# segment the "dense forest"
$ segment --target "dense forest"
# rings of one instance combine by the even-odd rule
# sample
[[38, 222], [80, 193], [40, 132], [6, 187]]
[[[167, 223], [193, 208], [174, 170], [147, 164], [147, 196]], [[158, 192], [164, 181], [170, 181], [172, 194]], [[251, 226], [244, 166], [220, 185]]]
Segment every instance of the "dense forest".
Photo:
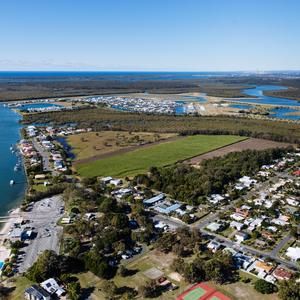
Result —
[[248, 136], [286, 142], [296, 143], [300, 143], [300, 125], [296, 123], [291, 123], [283, 121], [263, 120], [237, 117], [219, 116], [203, 117], [205, 116], [186, 116], [142, 114], [136, 113], [128, 113], [100, 108], [94, 108], [90, 109], [83, 109], [72, 111], [53, 112], [24, 115], [23, 124], [42, 123], [50, 123], [60, 125], [71, 123], [76, 123], [79, 127], [84, 128], [91, 127], [94, 131], [107, 130], [158, 132], [173, 132], [183, 134], [226, 134]]
[[296, 78], [294, 79], [282, 79], [279, 77], [246, 76], [226, 77], [194, 78], [176, 79], [168, 80], [167, 76], [160, 75], [159, 79], [149, 75], [137, 74], [129, 76], [115, 75], [116, 76], [108, 75], [94, 76], [83, 75], [81, 76], [65, 76], [12, 78], [2, 79], [0, 83], [0, 101], [30, 99], [63, 97], [125, 93], [142, 93], [146, 92], [150, 93], [173, 94], [192, 92], [203, 92], [210, 96], [225, 97], [245, 97], [242, 90], [250, 85], [261, 84], [267, 84], [284, 85], [290, 89], [276, 92], [269, 91], [268, 94], [276, 93], [277, 95], [294, 99], [300, 99], [300, 80]]
[[205, 160], [200, 164], [200, 168], [195, 168], [185, 164], [178, 164], [165, 168], [160, 168], [152, 167], [148, 175], [137, 175], [134, 180], [137, 183], [144, 184], [148, 187], [165, 192], [174, 198], [194, 205], [202, 202], [206, 196], [216, 193], [222, 193], [226, 191], [229, 185], [233, 183], [239, 178], [243, 176], [251, 176], [255, 175], [262, 165], [271, 163], [272, 161], [281, 157], [289, 150], [287, 149], [272, 149], [263, 151], [248, 150], [240, 152], [236, 152], [228, 154], [226, 156]]

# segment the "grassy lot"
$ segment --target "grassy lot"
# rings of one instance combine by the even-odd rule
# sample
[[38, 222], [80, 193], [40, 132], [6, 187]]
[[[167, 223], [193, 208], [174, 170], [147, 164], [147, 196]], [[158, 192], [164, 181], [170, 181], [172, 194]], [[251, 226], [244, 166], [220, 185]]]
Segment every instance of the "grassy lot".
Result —
[[215, 287], [217, 289], [229, 297], [233, 300], [241, 300], [239, 299], [248, 300], [277, 300], [279, 299], [277, 295], [277, 294], [264, 295], [258, 292], [254, 289], [253, 285], [240, 282], [233, 283], [229, 284], [220, 285], [213, 282], [209, 282], [208, 284]]
[[[12, 287], [16, 287], [15, 288], [11, 294], [10, 293], [9, 299], [14, 300], [19, 300], [24, 299], [24, 290], [29, 287], [32, 283], [30, 280], [23, 276], [18, 276], [17, 278], [16, 276], [15, 282], [10, 282], [9, 281], [8, 286]], [[0, 298], [1, 300], [1, 296]]]
[[[179, 287], [176, 291], [169, 291], [164, 293], [156, 299], [173, 300], [186, 289], [188, 285], [185, 281], [179, 282], [175, 281], [167, 276], [173, 271], [170, 270], [170, 266], [174, 258], [174, 254], [165, 254], [155, 251], [151, 251], [126, 265], [126, 269], [127, 268], [134, 271], [132, 276], [123, 277], [116, 275], [114, 279], [115, 284], [119, 287], [123, 287], [125, 286], [133, 288], [138, 288], [143, 285], [149, 280], [149, 279], [142, 273], [151, 268], [154, 267], [162, 271], [166, 277], [167, 277]], [[90, 293], [91, 299], [105, 299], [105, 294], [102, 288], [103, 280], [94, 275], [90, 272], [88, 272], [77, 275], [79, 279], [82, 287], [88, 291], [90, 288]]]
[[76, 165], [79, 175], [86, 177], [99, 176], [130, 176], [147, 171], [152, 166], [163, 166], [174, 163], [178, 161], [186, 159], [196, 155], [202, 154], [221, 147], [243, 140], [244, 138], [238, 136], [222, 135], [217, 136], [213, 135], [197, 135], [193, 136], [190, 136], [170, 142], [166, 142], [140, 149], [134, 150], [130, 152], [89, 163]]
[[132, 133], [128, 132], [112, 131], [102, 131], [100, 132], [90, 132], [73, 135], [69, 136], [67, 140], [71, 147], [73, 152], [76, 156], [76, 160], [80, 160], [92, 157], [109, 153], [130, 147], [134, 146], [138, 146], [149, 143], [160, 141], [171, 137], [176, 136], [176, 134], [168, 133], [159, 134], [148, 132], [136, 132]]

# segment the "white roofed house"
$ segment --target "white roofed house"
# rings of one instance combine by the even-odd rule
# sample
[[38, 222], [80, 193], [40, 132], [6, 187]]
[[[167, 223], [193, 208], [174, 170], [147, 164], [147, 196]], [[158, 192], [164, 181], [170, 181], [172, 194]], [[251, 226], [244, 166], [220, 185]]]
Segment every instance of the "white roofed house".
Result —
[[216, 241], [212, 240], [207, 246], [207, 248], [213, 252], [214, 253], [221, 248], [221, 244]]
[[287, 249], [286, 256], [288, 257], [293, 261], [298, 261], [300, 258], [300, 247], [290, 247]]
[[235, 221], [231, 221], [230, 226], [231, 227], [237, 229], [238, 231], [242, 230], [245, 225], [242, 223]]
[[50, 295], [55, 295], [58, 297], [60, 297], [66, 293], [66, 292], [58, 283], [54, 278], [50, 278], [45, 281], [41, 283], [42, 288], [47, 291]]
[[225, 198], [225, 197], [219, 194], [212, 194], [208, 199], [209, 202], [216, 205], [217, 204], [226, 199]]
[[242, 215], [238, 213], [234, 213], [229, 216], [236, 221], [241, 221], [245, 219], [246, 218]]
[[223, 226], [222, 224], [215, 222], [213, 222], [209, 224], [206, 228], [211, 231], [214, 232], [216, 232], [220, 230]]
[[249, 235], [245, 232], [240, 231], [235, 234], [235, 239], [236, 239], [238, 243], [240, 243], [248, 239], [249, 237]]

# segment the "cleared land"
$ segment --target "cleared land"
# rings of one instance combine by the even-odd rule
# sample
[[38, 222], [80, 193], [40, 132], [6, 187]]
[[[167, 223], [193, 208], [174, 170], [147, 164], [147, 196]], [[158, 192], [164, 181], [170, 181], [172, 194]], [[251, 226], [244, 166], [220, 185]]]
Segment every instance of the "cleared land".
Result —
[[166, 142], [140, 149], [134, 150], [130, 152], [89, 163], [76, 165], [79, 175], [86, 177], [101, 176], [132, 176], [147, 171], [152, 166], [156, 166], [158, 167], [167, 165], [216, 149], [243, 140], [243, 137], [227, 135], [226, 136], [222, 135], [217, 136], [211, 135], [197, 135], [193, 136], [190, 136], [170, 142]]
[[75, 161], [82, 162], [87, 159], [97, 159], [102, 158], [103, 155], [113, 153], [117, 151], [119, 152], [126, 150], [125, 152], [152, 143], [156, 143], [167, 139], [176, 136], [176, 134], [168, 133], [164, 134], [160, 134], [147, 132], [138, 132], [130, 133], [132, 132], [110, 131], [102, 131], [100, 132], [91, 132], [74, 135], [68, 137], [67, 140], [72, 148], [72, 152], [74, 153], [76, 157]]
[[229, 145], [219, 149], [194, 157], [186, 161], [188, 163], [194, 165], [198, 164], [202, 161], [206, 159], [210, 159], [216, 157], [222, 156], [232, 152], [236, 152], [250, 149], [253, 150], [263, 150], [275, 148], [282, 148], [290, 146], [291, 144], [260, 139], [253, 138], [249, 138], [249, 139], [241, 141], [237, 143]]

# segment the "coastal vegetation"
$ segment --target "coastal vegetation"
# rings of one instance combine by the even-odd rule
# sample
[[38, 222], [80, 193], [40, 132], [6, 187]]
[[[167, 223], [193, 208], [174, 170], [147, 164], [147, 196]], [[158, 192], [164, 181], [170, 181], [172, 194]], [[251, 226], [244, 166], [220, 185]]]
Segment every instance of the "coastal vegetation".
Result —
[[131, 151], [127, 153], [121, 154], [87, 163], [81, 164], [77, 164], [76, 168], [79, 174], [84, 177], [103, 176], [119, 176], [123, 177], [128, 176], [132, 176], [142, 172], [146, 172], [151, 166], [163, 166], [201, 154], [224, 146], [230, 144], [243, 140], [244, 138], [238, 136], [222, 135], [217, 136], [207, 135], [196, 135], [192, 136], [183, 137], [174, 141], [165, 142], [144, 148]]
[[242, 90], [251, 85], [269, 84], [278, 85], [289, 87], [289, 89], [275, 92], [270, 91], [265, 94], [276, 96], [300, 100], [300, 80], [296, 78], [285, 78], [283, 79], [274, 77], [264, 78], [260, 76], [238, 76], [234, 77], [225, 75], [221, 77], [201, 78], [192, 78], [165, 80], [164, 75], [154, 80], [151, 75], [143, 74], [127, 74], [127, 76], [102, 74], [84, 75], [77, 74], [75, 77], [69, 76], [61, 77], [59, 81], [54, 77], [50, 75], [42, 80], [25, 75], [21, 81], [17, 79], [2, 80], [0, 84], [0, 101], [20, 100], [44, 98], [52, 98], [69, 97], [87, 95], [139, 93], [174, 94], [189, 92], [203, 92], [210, 96], [223, 97], [245, 97]]
[[[249, 150], [231, 153], [224, 156], [207, 160], [201, 162], [200, 168], [195, 168], [185, 164], [180, 164], [174, 165], [164, 168], [160, 168], [152, 167], [148, 175], [142, 174], [135, 177], [134, 182], [138, 184], [143, 184], [150, 188], [162, 191], [170, 195], [174, 198], [190, 204], [196, 205], [206, 201], [204, 197], [216, 193], [223, 193], [228, 187], [232, 183], [239, 178], [245, 175], [250, 176], [255, 174], [261, 166], [281, 157], [288, 151], [293, 149], [272, 149], [261, 151]], [[234, 194], [230, 196], [234, 197]]]
[[200, 134], [225, 134], [246, 136], [296, 143], [300, 142], [300, 125], [296, 123], [275, 120], [244, 118], [240, 117], [214, 116], [184, 116], [162, 115], [156, 115], [132, 113], [121, 112], [112, 110], [99, 108], [100, 109], [82, 109], [70, 112], [54, 112], [24, 115], [23, 124], [42, 123], [50, 123], [56, 125], [60, 125], [74, 123], [83, 128], [91, 128], [95, 131], [108, 130], [139, 132], [178, 133], [183, 135]]

